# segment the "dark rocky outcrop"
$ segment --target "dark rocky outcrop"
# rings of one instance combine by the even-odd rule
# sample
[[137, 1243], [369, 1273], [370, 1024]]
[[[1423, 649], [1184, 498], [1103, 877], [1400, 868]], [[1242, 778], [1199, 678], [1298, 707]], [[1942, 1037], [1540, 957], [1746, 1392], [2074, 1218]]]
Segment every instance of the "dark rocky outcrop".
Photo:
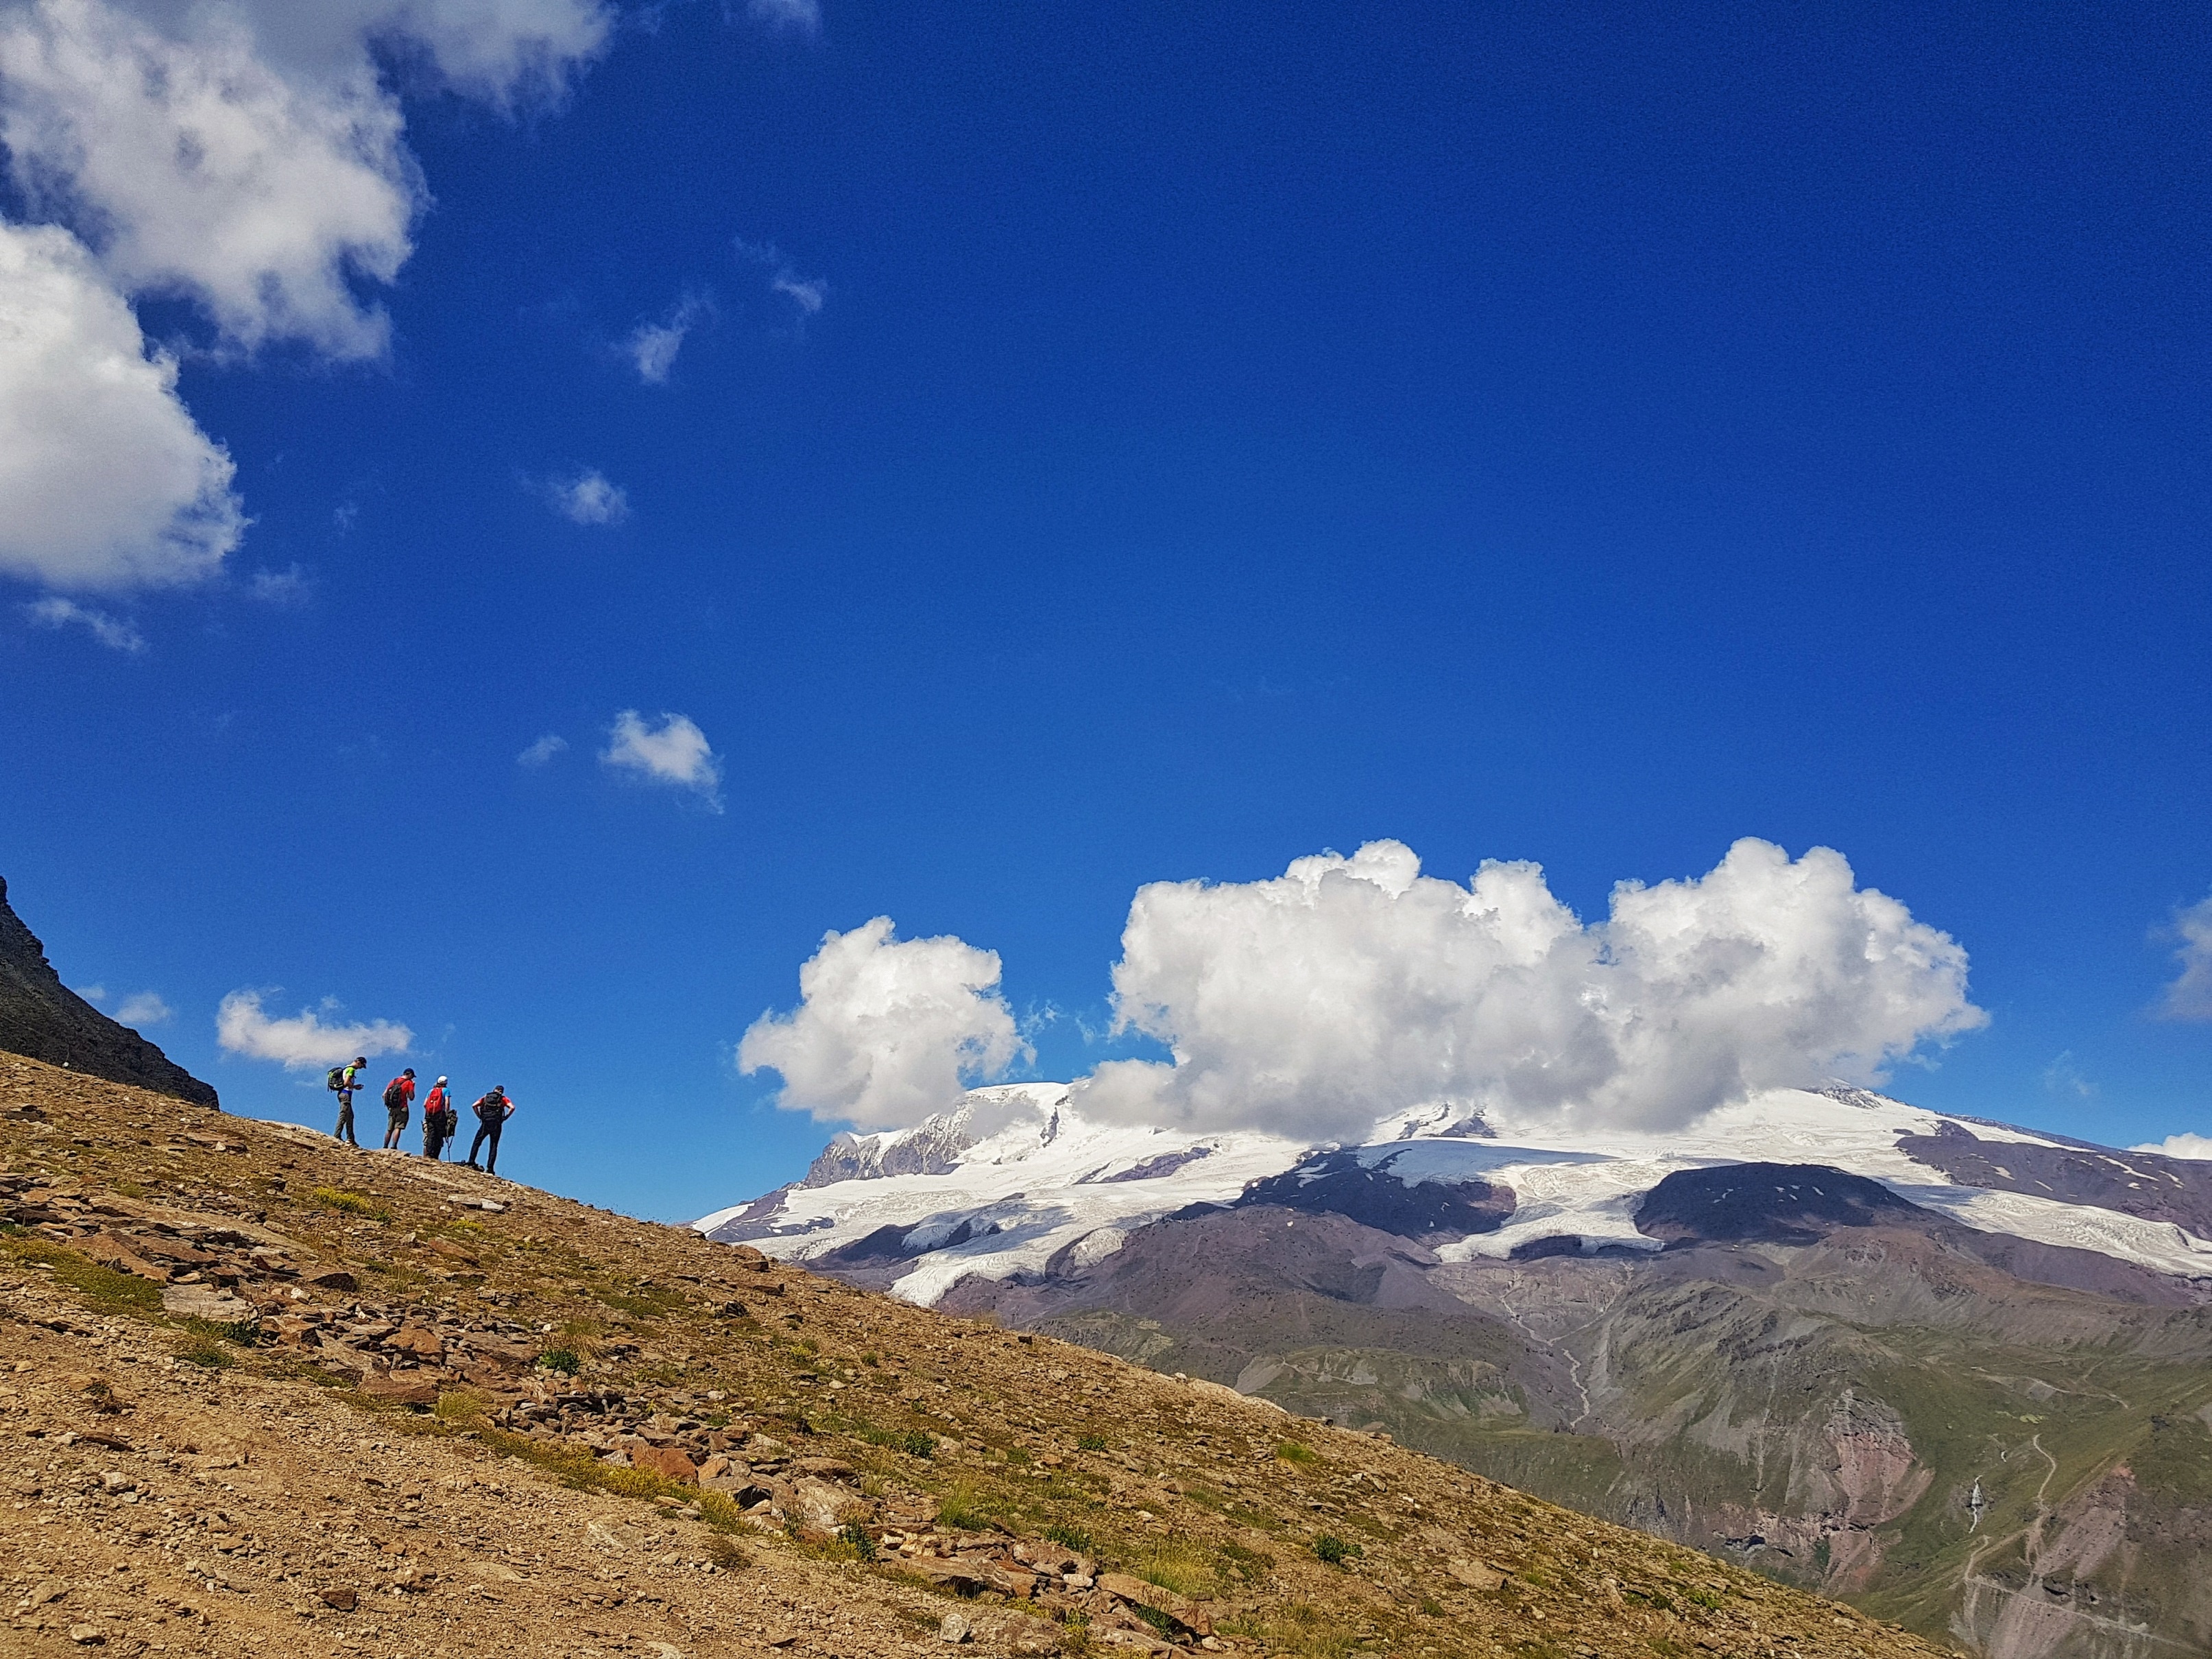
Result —
[[2202, 1236], [2212, 1234], [2212, 1162], [2171, 1158], [2154, 1153], [2116, 1152], [2081, 1143], [2063, 1146], [1984, 1139], [1947, 1120], [1930, 1135], [1902, 1135], [1896, 1145], [1905, 1155], [1962, 1184], [2087, 1205], [2177, 1225]]
[[108, 1018], [64, 986], [46, 958], [41, 943], [9, 907], [5, 879], [0, 879], [0, 1049], [212, 1108], [218, 1105], [217, 1091], [171, 1061], [156, 1045]]
[[1649, 1192], [1635, 1217], [1638, 1231], [1675, 1246], [1705, 1242], [1761, 1242], [1802, 1245], [1817, 1243], [1835, 1228], [1893, 1224], [1923, 1217], [1931, 1225], [1938, 1219], [1874, 1181], [1827, 1165], [1747, 1163], [1670, 1173]]
[[1498, 1231], [1514, 1212], [1516, 1200], [1510, 1187], [1478, 1180], [1408, 1180], [1394, 1172], [1389, 1156], [1370, 1164], [1354, 1150], [1318, 1153], [1289, 1171], [1249, 1183], [1233, 1207], [1273, 1206], [1313, 1214], [1335, 1214], [1386, 1233], [1432, 1243]]

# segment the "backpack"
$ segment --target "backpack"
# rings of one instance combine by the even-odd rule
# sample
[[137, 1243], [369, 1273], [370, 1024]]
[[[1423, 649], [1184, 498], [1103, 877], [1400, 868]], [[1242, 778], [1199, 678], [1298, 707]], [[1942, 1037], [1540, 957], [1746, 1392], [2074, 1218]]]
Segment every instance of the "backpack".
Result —
[[383, 1096], [383, 1102], [387, 1109], [396, 1111], [404, 1109], [409, 1103], [402, 1079], [395, 1079], [387, 1086]]
[[326, 1089], [334, 1091], [340, 1090], [343, 1085], [343, 1079], [345, 1068], [342, 1066], [334, 1066], [329, 1070], [326, 1080]]
[[503, 1121], [507, 1103], [504, 1096], [494, 1093], [488, 1093], [475, 1101], [472, 1110], [481, 1121]]

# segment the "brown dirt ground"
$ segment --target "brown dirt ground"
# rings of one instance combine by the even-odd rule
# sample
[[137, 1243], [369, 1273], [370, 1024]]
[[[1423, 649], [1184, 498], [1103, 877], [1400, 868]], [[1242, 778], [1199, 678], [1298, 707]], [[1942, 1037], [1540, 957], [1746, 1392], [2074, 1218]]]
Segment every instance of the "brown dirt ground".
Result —
[[[1782, 1655], [1921, 1659], [1938, 1650], [1902, 1631], [1700, 1555], [1557, 1508], [1394, 1445], [1057, 1342], [936, 1314], [465, 1169], [372, 1152], [0, 1054], [0, 1651], [14, 1654], [836, 1656], [947, 1653], [946, 1615], [973, 1651], [1003, 1656], [1177, 1650], [1417, 1659], [1686, 1659]], [[209, 1326], [173, 1310], [185, 1276], [250, 1304], [255, 1318]], [[573, 1354], [574, 1376], [533, 1359]]]

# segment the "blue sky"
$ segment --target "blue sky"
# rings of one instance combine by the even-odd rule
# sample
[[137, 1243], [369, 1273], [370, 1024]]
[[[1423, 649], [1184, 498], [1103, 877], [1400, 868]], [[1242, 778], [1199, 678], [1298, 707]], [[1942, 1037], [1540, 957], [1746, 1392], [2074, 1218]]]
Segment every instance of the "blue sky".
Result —
[[[1366, 15], [1285, 7], [653, 6], [549, 0], [519, 69], [399, 33], [374, 0], [336, 43], [254, 38], [250, 62], [331, 108], [404, 117], [384, 173], [398, 229], [309, 179], [270, 210], [323, 216], [301, 258], [343, 286], [281, 311], [233, 253], [133, 252], [97, 178], [52, 175], [71, 86], [32, 52], [74, 30], [218, 51], [173, 6], [0, 5], [9, 225], [76, 287], [128, 304], [239, 505], [150, 580], [74, 534], [150, 475], [132, 442], [205, 459], [152, 387], [137, 427], [85, 417], [84, 468], [0, 473], [15, 538], [0, 554], [0, 874], [70, 983], [159, 995], [173, 1015], [146, 1030], [241, 1111], [322, 1121], [319, 1076], [217, 1047], [222, 999], [257, 989], [268, 1015], [404, 1023], [417, 1068], [518, 1097], [510, 1172], [645, 1214], [689, 1216], [792, 1178], [829, 1133], [732, 1063], [749, 1024], [792, 1005], [822, 935], [881, 916], [994, 951], [1042, 1076], [1159, 1050], [1134, 1036], [1098, 1042], [1132, 895], [1152, 880], [1258, 881], [1303, 855], [1394, 837], [1461, 882], [1485, 859], [1533, 860], [1578, 915], [1601, 919], [1614, 882], [1701, 876], [1741, 836], [1826, 848], [1965, 950], [1985, 1025], [1894, 1073], [1905, 1098], [2124, 1144], [2212, 1128], [2212, 993], [2169, 999], [2188, 909], [2212, 890], [2209, 787], [2207, 20], [2198, 9], [1405, 7]], [[712, 750], [632, 750], [676, 778], [605, 761], [625, 709], [650, 740], [678, 714]], [[62, 396], [0, 352], [0, 428], [33, 430]], [[640, 330], [682, 327], [665, 366]]]

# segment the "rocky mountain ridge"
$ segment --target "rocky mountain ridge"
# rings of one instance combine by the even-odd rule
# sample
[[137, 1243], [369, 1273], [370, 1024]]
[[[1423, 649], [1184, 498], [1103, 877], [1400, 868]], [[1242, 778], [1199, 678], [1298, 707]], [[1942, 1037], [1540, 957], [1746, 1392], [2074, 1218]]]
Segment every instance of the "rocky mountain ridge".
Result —
[[105, 1015], [64, 984], [46, 957], [43, 945], [9, 906], [5, 879], [0, 878], [0, 1049], [94, 1076], [149, 1089], [211, 1109], [219, 1105], [217, 1091], [171, 1061], [155, 1044]]

